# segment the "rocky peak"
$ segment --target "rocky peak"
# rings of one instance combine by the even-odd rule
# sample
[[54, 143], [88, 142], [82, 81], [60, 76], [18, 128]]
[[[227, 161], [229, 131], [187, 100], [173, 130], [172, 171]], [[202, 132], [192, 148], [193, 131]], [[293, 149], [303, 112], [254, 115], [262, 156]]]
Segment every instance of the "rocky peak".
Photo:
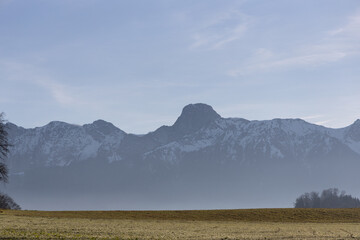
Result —
[[46, 125], [43, 127], [54, 128], [61, 128], [66, 127], [72, 125], [61, 121], [52, 121], [50, 122]]
[[181, 114], [174, 124], [173, 126], [176, 131], [180, 133], [185, 134], [198, 130], [212, 122], [222, 117], [218, 113], [214, 111], [212, 107], [208, 105], [200, 103], [195, 104], [190, 104], [184, 107]]
[[16, 136], [22, 134], [26, 131], [23, 127], [20, 127], [10, 122], [7, 122], [5, 125], [7, 131], [10, 136]]
[[87, 133], [91, 135], [94, 139], [98, 141], [102, 141], [103, 140], [105, 136], [109, 135], [116, 134], [124, 135], [126, 133], [121, 130], [113, 125], [112, 123], [102, 120], [97, 120], [90, 124], [85, 124], [83, 127]]
[[84, 127], [95, 129], [105, 134], [110, 134], [114, 132], [118, 131], [120, 130], [111, 123], [100, 119], [95, 121], [91, 124], [84, 125], [86, 126]]
[[347, 133], [347, 136], [351, 138], [353, 140], [357, 142], [360, 142], [360, 119], [357, 119], [352, 125], [351, 124]]

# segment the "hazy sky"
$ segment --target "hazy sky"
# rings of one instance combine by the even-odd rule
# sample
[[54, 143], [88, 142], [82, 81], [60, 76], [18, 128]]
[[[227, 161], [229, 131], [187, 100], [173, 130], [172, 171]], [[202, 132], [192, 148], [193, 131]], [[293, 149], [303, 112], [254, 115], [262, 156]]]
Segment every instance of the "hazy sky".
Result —
[[0, 111], [5, 112], [8, 120], [24, 127], [42, 126], [54, 119], [77, 124], [89, 123], [97, 119], [103, 119], [111, 122], [126, 132], [145, 133], [163, 125], [169, 125], [174, 122], [186, 104], [200, 102], [212, 105], [216, 111], [224, 117], [240, 117], [248, 119], [301, 118], [311, 122], [331, 127], [342, 127], [350, 124], [360, 117], [360, 0], [254, 0], [250, 1], [212, 0], [142, 0], [113, 0], [0, 0]]

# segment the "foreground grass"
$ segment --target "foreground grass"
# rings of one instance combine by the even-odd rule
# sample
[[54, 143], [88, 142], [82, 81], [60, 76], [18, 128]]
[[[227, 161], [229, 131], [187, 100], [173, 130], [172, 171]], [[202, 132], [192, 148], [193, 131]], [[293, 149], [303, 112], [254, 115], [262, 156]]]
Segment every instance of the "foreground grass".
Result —
[[137, 239], [290, 239], [360, 239], [360, 209], [255, 209], [253, 210], [220, 210], [198, 211], [61, 211], [57, 212], [39, 211], [18, 211], [0, 210], [0, 239]]

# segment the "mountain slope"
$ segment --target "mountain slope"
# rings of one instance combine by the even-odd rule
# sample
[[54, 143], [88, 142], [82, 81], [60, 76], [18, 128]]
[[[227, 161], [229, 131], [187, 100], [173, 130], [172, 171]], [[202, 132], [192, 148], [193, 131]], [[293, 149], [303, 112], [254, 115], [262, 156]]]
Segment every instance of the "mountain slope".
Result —
[[[205, 203], [220, 198], [222, 202], [231, 201], [224, 196], [253, 203], [261, 194], [276, 200], [281, 195], [294, 198], [296, 194], [316, 188], [339, 187], [347, 190], [358, 189], [355, 183], [360, 180], [357, 171], [360, 167], [360, 120], [345, 128], [333, 129], [309, 123], [300, 119], [277, 119], [262, 121], [251, 121], [240, 118], [223, 118], [206, 104], [192, 104], [184, 107], [181, 114], [172, 126], [163, 126], [152, 132], [141, 136], [125, 133], [110, 123], [102, 120], [80, 126], [59, 122], [52, 122], [43, 127], [27, 129], [8, 123], [10, 142], [14, 145], [11, 149], [8, 161], [12, 182], [8, 188], [16, 194], [23, 194], [25, 188], [33, 198], [35, 193], [42, 195], [51, 192], [65, 196], [67, 192], [98, 195], [120, 194], [122, 199], [126, 196], [132, 196], [136, 199], [145, 199], [142, 204], [159, 203], [160, 199], [167, 202], [179, 201], [184, 205], [184, 197], [198, 198]], [[126, 206], [130, 206], [136, 200], [130, 199]], [[247, 195], [240, 194], [239, 189]], [[218, 206], [213, 204], [208, 207]]]
[[9, 160], [14, 170], [22, 170], [35, 166], [67, 166], [74, 162], [94, 159], [109, 162], [124, 160], [132, 161], [132, 159], [159, 160], [170, 162], [178, 162], [186, 153], [197, 152], [214, 148], [221, 152], [221, 161], [228, 159], [236, 161], [258, 161], [262, 159], [276, 159], [307, 160], [337, 156], [346, 156], [357, 157], [360, 153], [360, 120], [343, 129], [332, 129], [308, 123], [300, 119], [278, 119], [263, 121], [252, 121], [236, 118], [222, 119], [210, 106], [203, 104], [192, 104], [185, 107], [173, 126], [163, 126], [155, 131], [142, 136], [127, 134], [110, 123], [100, 120], [82, 126], [78, 126], [60, 122], [52, 122], [43, 127], [31, 129], [25, 129], [10, 123], [8, 124], [10, 140], [14, 146], [11, 150]]
[[13, 146], [10, 151], [9, 160], [10, 169], [14, 171], [23, 171], [30, 168], [37, 167], [67, 166], [74, 162], [86, 160], [94, 158], [101, 158], [110, 161], [119, 160], [120, 156], [116, 153], [116, 149], [118, 148], [126, 134], [111, 124], [102, 120], [98, 120], [91, 124], [87, 124], [83, 126], [78, 126], [56, 121], [48, 123], [46, 126], [32, 129], [25, 129], [10, 123], [7, 124], [9, 135], [9, 140]]
[[359, 140], [354, 139], [355, 130], [360, 129], [360, 127], [354, 124], [344, 129], [331, 129], [311, 124], [299, 119], [276, 119], [268, 121], [249, 121], [242, 119], [237, 119], [231, 118], [227, 119], [219, 118], [210, 125], [182, 138], [159, 147], [146, 153], [144, 157], [149, 158], [167, 160], [172, 162], [179, 161], [182, 155], [191, 152], [201, 151], [216, 147], [223, 152], [221, 158], [223, 162], [226, 159], [255, 162], [261, 160], [271, 159], [298, 160], [310, 160], [318, 158], [332, 158], [336, 156], [348, 157], [358, 157], [360, 152], [356, 145], [360, 143]]

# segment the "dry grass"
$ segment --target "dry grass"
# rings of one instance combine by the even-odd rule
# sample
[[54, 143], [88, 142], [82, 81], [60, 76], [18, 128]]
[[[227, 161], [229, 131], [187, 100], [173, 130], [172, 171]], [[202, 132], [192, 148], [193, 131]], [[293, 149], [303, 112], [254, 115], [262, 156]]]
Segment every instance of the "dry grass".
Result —
[[253, 210], [224, 210], [202, 211], [72, 211], [58, 212], [36, 211], [9, 211], [5, 210], [0, 213], [0, 238], [7, 239], [119, 239], [291, 239], [360, 239], [360, 209], [255, 209]]
[[147, 220], [160, 220], [211, 221], [235, 221], [258, 222], [294, 222], [303, 223], [308, 222], [331, 223], [360, 223], [360, 208], [350, 209], [300, 209], [289, 208], [285, 209], [248, 209], [226, 210], [197, 210], [175, 211], [18, 211], [14, 210], [8, 211], [4, 210], [4, 214], [16, 216], [42, 217], [59, 218], [74, 218], [97, 219]]

